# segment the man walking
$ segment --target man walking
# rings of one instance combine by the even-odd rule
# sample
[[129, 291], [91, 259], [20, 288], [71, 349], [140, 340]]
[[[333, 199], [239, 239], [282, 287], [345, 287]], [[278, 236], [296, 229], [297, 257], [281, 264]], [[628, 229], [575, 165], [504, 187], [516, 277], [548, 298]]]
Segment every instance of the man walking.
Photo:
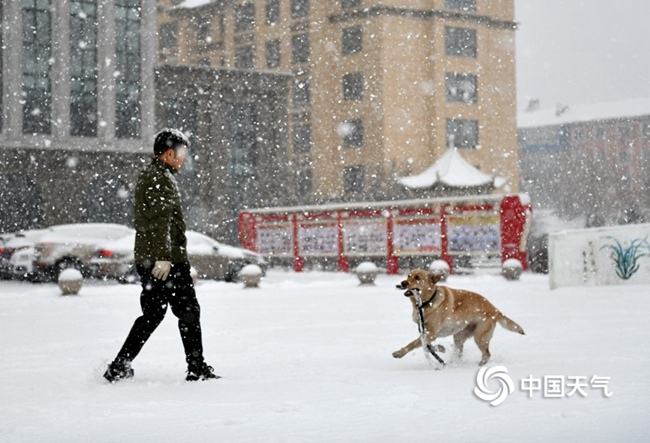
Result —
[[134, 251], [136, 269], [141, 279], [142, 289], [140, 300], [142, 315], [136, 319], [130, 332], [116, 358], [108, 367], [104, 376], [111, 383], [134, 376], [131, 364], [153, 332], [162, 321], [169, 305], [177, 319], [188, 367], [186, 380], [191, 381], [221, 378], [204, 362], [200, 318], [200, 308], [195, 292], [186, 250], [185, 224], [182, 210], [180, 193], [173, 174], [177, 173], [185, 162], [189, 141], [180, 130], [165, 128], [156, 135], [154, 143], [154, 157], [151, 162], [139, 175], [135, 193], [135, 223], [136, 235]]

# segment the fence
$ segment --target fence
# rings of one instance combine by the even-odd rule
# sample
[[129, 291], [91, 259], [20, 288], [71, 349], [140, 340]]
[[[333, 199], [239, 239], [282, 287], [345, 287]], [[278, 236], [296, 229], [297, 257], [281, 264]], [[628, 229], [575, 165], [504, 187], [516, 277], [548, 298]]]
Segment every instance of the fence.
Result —
[[452, 271], [469, 261], [496, 258], [502, 262], [509, 258], [517, 258], [527, 270], [526, 251], [526, 240], [532, 216], [531, 206], [526, 195], [493, 195], [440, 199], [423, 199], [402, 201], [253, 209], [240, 212], [238, 226], [242, 246], [265, 255], [271, 259], [291, 259], [297, 272], [304, 270], [305, 259], [337, 259], [339, 271], [349, 272], [351, 260], [367, 259], [385, 261], [388, 274], [399, 273], [400, 262], [407, 263], [415, 257], [430, 259], [440, 258], [448, 263]]
[[567, 286], [589, 286], [631, 284], [650, 284], [650, 224], [631, 225], [573, 230], [554, 232], [549, 235], [549, 281], [551, 289]]

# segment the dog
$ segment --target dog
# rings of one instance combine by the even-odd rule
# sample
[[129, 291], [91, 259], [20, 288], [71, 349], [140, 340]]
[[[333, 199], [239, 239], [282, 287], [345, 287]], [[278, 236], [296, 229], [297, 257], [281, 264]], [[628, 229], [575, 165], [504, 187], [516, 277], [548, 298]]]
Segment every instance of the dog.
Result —
[[[471, 291], [455, 289], [436, 285], [444, 276], [418, 269], [410, 272], [397, 288], [407, 291], [403, 294], [409, 298], [413, 306], [412, 320], [419, 324], [419, 311], [414, 291], [419, 291], [422, 304], [423, 319], [427, 343], [432, 343], [438, 338], [453, 335], [453, 339], [457, 357], [462, 357], [463, 347], [466, 340], [473, 337], [482, 355], [479, 366], [485, 365], [490, 358], [489, 344], [498, 323], [506, 329], [524, 335], [525, 333], [522, 327], [502, 313], [484, 297]], [[400, 358], [423, 344], [419, 337], [392, 354], [394, 358]], [[437, 351], [445, 352], [444, 346], [438, 345], [431, 348]]]

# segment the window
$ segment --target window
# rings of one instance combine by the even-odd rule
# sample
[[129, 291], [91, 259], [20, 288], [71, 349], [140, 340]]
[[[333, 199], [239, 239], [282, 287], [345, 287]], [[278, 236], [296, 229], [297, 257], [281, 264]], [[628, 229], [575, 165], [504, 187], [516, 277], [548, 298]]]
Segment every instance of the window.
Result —
[[474, 120], [452, 119], [448, 119], [446, 131], [447, 133], [447, 143], [448, 147], [475, 149], [478, 147], [478, 122]]
[[470, 74], [447, 73], [445, 78], [446, 90], [446, 100], [449, 102], [458, 102], [470, 104], [476, 102], [477, 98], [477, 76]]
[[212, 24], [209, 19], [203, 19], [205, 20], [200, 22], [197, 32], [197, 40], [204, 42], [211, 42]]
[[22, 80], [23, 88], [23, 133], [32, 134], [49, 134], [51, 130], [51, 68], [50, 64], [51, 54], [51, 25], [50, 0], [22, 0], [23, 30], [23, 76]]
[[238, 69], [255, 69], [255, 46], [246, 46], [244, 47], [236, 48], [234, 56], [235, 66]]
[[241, 32], [250, 30], [255, 27], [255, 5], [251, 2], [250, 2], [235, 6], [235, 24], [234, 28], [235, 32]]
[[309, 106], [310, 102], [310, 84], [309, 79], [301, 78], [303, 79], [295, 79], [293, 85], [293, 106], [297, 108], [300, 107], [305, 107]]
[[172, 22], [168, 23], [165, 23], [160, 26], [160, 35], [159, 44], [162, 49], [168, 48], [172, 48], [177, 46], [177, 34], [178, 36], [177, 27], [178, 29], [177, 22]]
[[97, 54], [97, 7], [96, 0], [71, 0], [70, 5], [70, 123], [70, 135], [75, 136], [86, 136], [90, 137], [97, 136], [97, 92], [98, 71]]
[[115, 115], [115, 134], [117, 138], [140, 138], [141, 124], [141, 56], [140, 42], [141, 20], [140, 12], [141, 8], [140, 0], [115, 0], [115, 98], [116, 102]]
[[309, 0], [291, 0], [291, 19], [295, 19], [307, 17], [309, 14]]
[[619, 138], [623, 140], [628, 140], [630, 137], [631, 133], [631, 129], [628, 125], [621, 124], [618, 129], [619, 134]]
[[363, 121], [359, 119], [345, 121], [340, 128], [340, 132], [343, 137], [344, 145], [350, 147], [358, 147], [363, 145], [363, 135], [364, 137]]
[[445, 0], [445, 8], [466, 11], [476, 11], [476, 0]]
[[445, 47], [447, 55], [466, 57], [471, 57], [475, 58], [477, 53], [477, 46], [476, 29], [445, 27]]
[[300, 34], [292, 37], [292, 62], [295, 64], [300, 63], [304, 63], [309, 62], [310, 58], [310, 49], [309, 34]]
[[364, 173], [364, 166], [353, 166], [351, 167], [346, 167], [344, 170], [344, 193], [347, 194], [358, 192], [361, 192], [363, 189]]
[[0, 133], [3, 128], [3, 92], [2, 94], [3, 88], [3, 49], [4, 45], [3, 34], [3, 4], [4, 3], [0, 2]]
[[222, 39], [225, 37], [226, 32], [225, 13], [221, 12], [216, 15], [216, 19], [217, 19], [219, 37]]
[[277, 68], [281, 66], [281, 50], [280, 39], [276, 40], [271, 40], [266, 43], [266, 56], [267, 68]]
[[299, 196], [303, 197], [312, 194], [312, 188], [313, 174], [311, 168], [304, 168], [298, 171], [296, 177], [296, 190]]
[[342, 8], [344, 9], [356, 7], [361, 5], [361, 0], [342, 0], [341, 5]]
[[310, 124], [302, 124], [296, 125], [293, 129], [293, 149], [295, 153], [306, 153], [311, 151], [312, 142], [311, 141], [311, 128]]
[[255, 105], [251, 103], [233, 103], [227, 105], [225, 118], [226, 122], [226, 140], [228, 148], [228, 177], [232, 186], [244, 186], [254, 175], [256, 165], [257, 153], [256, 133], [257, 117]]
[[265, 11], [266, 21], [267, 25], [271, 25], [277, 23], [280, 17], [280, 0], [265, 0]]
[[342, 52], [344, 55], [358, 53], [362, 51], [362, 28], [358, 26], [354, 27], [344, 28], [342, 31]]
[[363, 97], [363, 91], [364, 83], [363, 74], [359, 72], [354, 73], [350, 73], [343, 76], [343, 100], [361, 100]]

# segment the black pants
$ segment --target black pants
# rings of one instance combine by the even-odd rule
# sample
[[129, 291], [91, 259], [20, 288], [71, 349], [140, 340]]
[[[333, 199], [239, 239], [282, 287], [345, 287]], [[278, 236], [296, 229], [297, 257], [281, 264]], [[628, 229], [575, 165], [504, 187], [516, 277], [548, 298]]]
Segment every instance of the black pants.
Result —
[[169, 275], [165, 281], [154, 279], [151, 273], [153, 266], [136, 265], [136, 269], [141, 279], [142, 289], [140, 300], [143, 315], [137, 318], [124, 344], [118, 354], [117, 358], [131, 362], [139, 353], [147, 340], [162, 321], [166, 313], [168, 305], [171, 305], [172, 312], [178, 319], [178, 325], [186, 356], [186, 360], [189, 366], [199, 366], [203, 361], [202, 336], [200, 322], [200, 309], [190, 272], [190, 263], [173, 263]]

